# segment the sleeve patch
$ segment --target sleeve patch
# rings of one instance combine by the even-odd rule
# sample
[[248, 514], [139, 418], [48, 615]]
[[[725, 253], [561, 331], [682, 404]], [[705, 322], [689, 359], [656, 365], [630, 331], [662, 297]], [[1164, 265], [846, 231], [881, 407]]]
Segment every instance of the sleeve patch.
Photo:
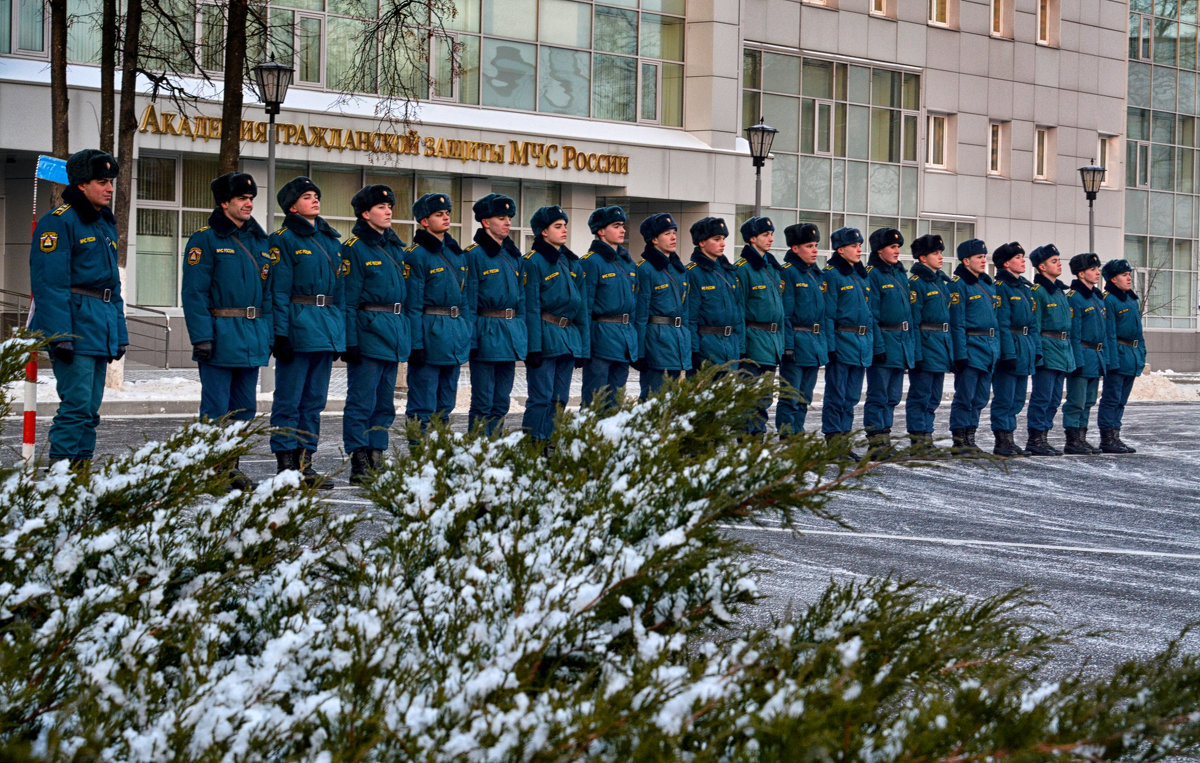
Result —
[[268, 259], [270, 259], [272, 263], [278, 263], [280, 259], [281, 255], [281, 250], [277, 247], [270, 247], [268, 254]]
[[39, 247], [42, 252], [51, 252], [57, 250], [58, 234], [55, 232], [46, 232], [41, 234], [39, 241]]
[[193, 247], [188, 250], [187, 259], [188, 264], [191, 266], [197, 265], [201, 261], [202, 255], [202, 250], [198, 247]]
[[269, 264], [263, 264], [261, 268], [260, 275], [260, 279], [264, 281], [268, 279], [269, 274], [270, 266]]
[[351, 268], [351, 264], [349, 259], [343, 258], [341, 261], [341, 265], [339, 269], [339, 277], [345, 277], [349, 275]]
[[950, 304], [955, 305], [959, 304], [960, 300], [960, 294], [956, 291], [951, 293], [950, 298]]

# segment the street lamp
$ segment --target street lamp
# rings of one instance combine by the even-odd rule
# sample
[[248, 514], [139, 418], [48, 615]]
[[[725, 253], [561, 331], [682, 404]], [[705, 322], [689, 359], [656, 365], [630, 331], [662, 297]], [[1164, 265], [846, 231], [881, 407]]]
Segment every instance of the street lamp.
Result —
[[1106, 172], [1106, 168], [1093, 163], [1078, 169], [1082, 182], [1089, 208], [1089, 252], [1095, 253], [1094, 234], [1094, 203], [1104, 179]]
[[754, 213], [756, 217], [761, 215], [761, 171], [769, 154], [773, 140], [778, 130], [765, 124], [761, 115], [758, 124], [746, 128], [753, 163], [756, 170], [756, 183]]
[[[264, 104], [269, 123], [268, 136], [268, 165], [266, 218], [268, 231], [273, 230], [273, 206], [275, 202], [275, 150], [277, 138], [275, 120], [293, 77], [294, 71], [292, 67], [272, 61], [259, 64], [253, 70], [259, 97]], [[273, 371], [269, 366], [261, 373], [261, 387], [263, 392], [274, 391], [274, 378]]]

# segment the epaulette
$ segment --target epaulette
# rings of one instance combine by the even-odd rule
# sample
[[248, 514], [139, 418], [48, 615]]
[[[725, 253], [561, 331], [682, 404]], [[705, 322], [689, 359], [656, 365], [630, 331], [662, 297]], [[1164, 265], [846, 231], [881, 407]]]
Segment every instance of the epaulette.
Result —
[[195, 235], [203, 232], [210, 229], [210, 226], [205, 226], [195, 231], [194, 231], [192, 235]]
[[589, 257], [594, 253], [590, 251], [586, 253], [579, 259], [584, 260], [585, 260], [589, 258]]
[[418, 246], [419, 245], [415, 242], [410, 245], [404, 250], [406, 253], [410, 253], [414, 251]]
[[914, 274], [910, 276], [909, 280], [911, 281], [915, 281], [919, 279], [919, 275]]
[[473, 250], [477, 248], [479, 246], [477, 242], [474, 242], [464, 250], [464, 252], [468, 252]]
[[271, 234], [274, 235], [280, 235], [284, 234], [287, 230], [287, 229], [286, 225], [273, 232], [275, 233]]
[[960, 276], [956, 275], [951, 278], [951, 282], [956, 282], [960, 281]]
[[60, 216], [66, 211], [71, 208], [71, 204], [63, 204], [53, 211], [52, 215], [56, 216]]
[[793, 267], [792, 263], [788, 262], [790, 263], [785, 263], [782, 268], [782, 269], [786, 270], [787, 269]]
[[697, 266], [697, 263], [693, 262], [690, 262], [686, 267], [687, 270], [691, 270]]
[[642, 260], [642, 261], [637, 263], [637, 267], [640, 268], [646, 261], [647, 260]]
[[871, 273], [875, 268], [875, 266], [871, 265], [866, 268], [866, 273]]
[[531, 251], [524, 255], [523, 256], [524, 259], [529, 259], [533, 256], [535, 252], [531, 250]]
[[359, 236], [352, 236], [342, 243], [349, 248], [359, 241]]
[[1069, 297], [1074, 296], [1075, 292], [1076, 293], [1074, 289], [1069, 289], [1065, 294]]
[[1032, 291], [1036, 291], [1042, 288], [1042, 284], [1035, 284], [1031, 289]]
[[831, 264], [829, 264], [825, 266], [824, 270], [827, 271], [831, 270], [835, 267]]
[[745, 258], [740, 258], [736, 261], [735, 266], [739, 267], [743, 266], [747, 262]]

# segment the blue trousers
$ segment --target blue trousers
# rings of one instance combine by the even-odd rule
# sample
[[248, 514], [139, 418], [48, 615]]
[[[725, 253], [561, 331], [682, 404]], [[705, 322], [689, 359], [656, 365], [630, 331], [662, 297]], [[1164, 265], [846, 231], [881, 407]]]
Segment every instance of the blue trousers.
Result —
[[865, 367], [847, 365], [838, 360], [825, 365], [825, 391], [822, 412], [822, 432], [826, 434], [846, 433], [853, 430], [854, 407], [861, 398]]
[[1029, 376], [1014, 374], [998, 369], [993, 375], [992, 381], [993, 393], [990, 411], [991, 429], [995, 431], [1012, 432], [1016, 430], [1017, 418], [1026, 401]]
[[335, 353], [328, 351], [316, 352], [296, 352], [293, 361], [286, 363], [276, 362], [276, 387], [273, 400], [270, 421], [272, 428], [293, 430], [273, 433], [270, 438], [270, 446], [273, 453], [300, 448], [315, 452], [320, 430], [320, 415], [326, 406], [331, 368]]
[[[744, 431], [749, 434], [762, 434], [766, 432], [766, 426], [768, 419], [768, 412], [773, 400], [773, 393], [760, 398], [752, 417], [747, 423]], [[777, 366], [760, 364], [744, 359], [739, 365], [739, 369], [753, 379], [775, 371]]]
[[934, 429], [935, 415], [943, 394], [945, 373], [924, 371], [915, 369], [909, 372], [909, 388], [906, 400], [906, 428], [909, 433], [931, 434]]
[[572, 375], [574, 368], [574, 357], [568, 354], [545, 359], [541, 365], [535, 368], [528, 368], [526, 373], [528, 394], [525, 413], [522, 422], [522, 426], [534, 440], [546, 440], [553, 434], [555, 416], [558, 408], [565, 407], [568, 400]]
[[663, 387], [668, 379], [675, 379], [680, 375], [680, 371], [671, 371], [652, 368], [645, 372], [639, 372], [639, 384], [640, 388], [639, 399], [643, 400]]
[[776, 428], [781, 434], [787, 432], [799, 433], [803, 431], [809, 404], [811, 403], [819, 368], [815, 366], [801, 366], [785, 360], [781, 363], [780, 374], [784, 381], [799, 394], [800, 400], [780, 398], [776, 407]]
[[582, 369], [582, 405], [591, 405], [595, 399], [598, 407], [602, 407], [611, 403], [617, 393], [626, 386], [629, 372], [629, 364], [625, 361], [616, 361], [593, 358]]
[[216, 366], [199, 360], [198, 365], [201, 384], [200, 417], [217, 420], [229, 413], [232, 420], [247, 421], [252, 420], [256, 412], [256, 396], [259, 371], [257, 367], [232, 367]]
[[406, 417], [420, 421], [423, 427], [429, 423], [434, 415], [447, 418], [455, 407], [458, 383], [461, 367], [457, 365], [414, 364], [409, 362], [407, 373], [408, 395], [406, 409]]
[[389, 431], [395, 419], [395, 386], [398, 368], [398, 362], [367, 357], [363, 357], [359, 364], [347, 364], [347, 388], [342, 425], [342, 434], [345, 451], [349, 453], [364, 448], [387, 450], [389, 441]]
[[1123, 413], [1131, 392], [1136, 377], [1115, 372], [1111, 372], [1105, 375], [1103, 389], [1098, 406], [1098, 425], [1100, 429], [1120, 428], [1122, 424]]
[[902, 399], [904, 369], [872, 365], [866, 371], [867, 387], [863, 426], [864, 430], [869, 433], [884, 430], [890, 430], [893, 425], [895, 409]]
[[971, 428], [978, 426], [982, 410], [986, 407], [990, 394], [992, 372], [968, 366], [963, 372], [955, 375], [954, 390], [950, 414], [950, 430]]
[[1087, 428], [1091, 409], [1097, 402], [1100, 378], [1086, 378], [1081, 376], [1067, 377], [1066, 386], [1066, 398], [1063, 408], [1063, 428]]
[[488, 361], [472, 360], [469, 364], [471, 379], [471, 397], [468, 422], [470, 430], [480, 425], [489, 436], [502, 429], [504, 420], [510, 409], [511, 395], [515, 374], [516, 361]]
[[49, 455], [51, 460], [78, 458], [91, 458], [94, 454], [97, 427], [100, 421], [99, 410], [102, 402], [107, 365], [109, 361], [107, 357], [78, 355], [70, 365], [52, 357], [52, 367], [60, 403], [48, 433]]
[[1054, 428], [1054, 419], [1062, 401], [1064, 384], [1065, 372], [1040, 367], [1036, 369], [1033, 379], [1027, 414], [1027, 426], [1030, 431], [1048, 431]]

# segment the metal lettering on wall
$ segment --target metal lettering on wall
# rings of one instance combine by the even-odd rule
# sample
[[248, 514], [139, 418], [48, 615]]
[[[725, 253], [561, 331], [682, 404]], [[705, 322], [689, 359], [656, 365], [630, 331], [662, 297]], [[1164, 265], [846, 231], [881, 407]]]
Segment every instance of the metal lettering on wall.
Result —
[[[629, 174], [629, 156], [586, 152], [572, 145], [512, 140], [506, 143], [494, 143], [429, 136], [421, 137], [415, 129], [401, 134], [277, 122], [278, 144], [324, 148], [328, 151], [356, 151], [454, 159], [467, 162], [516, 165], [607, 174]], [[171, 135], [206, 141], [220, 139], [222, 128], [221, 118], [198, 115], [190, 117], [170, 112], [158, 112], [152, 103], [144, 111], [138, 129], [141, 133]], [[242, 141], [267, 143], [267, 122], [242, 120], [240, 127]]]

